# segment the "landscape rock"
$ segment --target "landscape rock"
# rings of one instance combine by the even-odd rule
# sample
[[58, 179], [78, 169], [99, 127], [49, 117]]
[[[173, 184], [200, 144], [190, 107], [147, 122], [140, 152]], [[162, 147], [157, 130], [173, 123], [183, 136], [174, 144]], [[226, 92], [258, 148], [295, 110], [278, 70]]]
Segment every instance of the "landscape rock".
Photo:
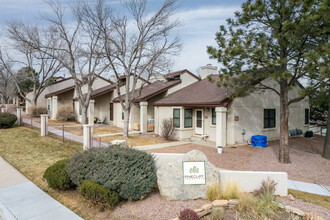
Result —
[[205, 210], [201, 212], [197, 213], [199, 217], [202, 217], [212, 212], [212, 209], [208, 209], [210, 210]]
[[228, 200], [214, 200], [212, 203], [213, 206], [216, 207], [221, 207], [229, 205], [228, 204]]
[[212, 209], [213, 205], [211, 204], [204, 204], [201, 208], [201, 209], [206, 210]]
[[296, 208], [289, 206], [285, 206], [285, 210], [290, 213], [293, 213], [300, 216], [304, 216], [305, 214], [305, 212], [297, 208]]
[[287, 197], [290, 201], [294, 201], [295, 199], [293, 195], [289, 194]]
[[195, 212], [198, 213], [203, 211], [203, 209], [201, 208], [197, 209], [194, 209]]
[[[202, 199], [206, 199], [207, 185], [211, 185], [215, 182], [219, 182], [220, 176], [218, 169], [215, 167], [208, 161], [206, 156], [202, 152], [197, 150], [193, 150], [184, 155], [182, 159], [167, 164], [160, 167], [157, 171], [157, 182], [160, 193], [162, 197], [168, 200], [179, 200]], [[206, 185], [183, 185], [183, 168], [182, 161], [205, 161]]]
[[239, 200], [235, 199], [230, 199], [229, 202], [230, 205], [237, 205], [241, 202]]

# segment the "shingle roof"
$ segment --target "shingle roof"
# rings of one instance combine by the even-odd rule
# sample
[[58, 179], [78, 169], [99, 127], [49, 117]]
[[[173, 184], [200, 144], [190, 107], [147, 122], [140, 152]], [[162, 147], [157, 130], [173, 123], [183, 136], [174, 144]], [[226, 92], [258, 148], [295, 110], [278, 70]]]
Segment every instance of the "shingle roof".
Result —
[[91, 97], [92, 99], [101, 95], [114, 91], [116, 89], [116, 85], [114, 84], [110, 85], [108, 85], [104, 87], [97, 89], [93, 91], [92, 90]]
[[69, 91], [74, 89], [74, 86], [70, 86], [68, 87], [67, 87], [63, 89], [53, 92], [49, 93], [45, 95], [45, 98], [50, 98], [48, 97], [56, 96]]
[[[134, 93], [136, 96], [135, 100], [133, 101], [136, 102], [145, 101], [161, 93], [166, 91], [170, 88], [176, 85], [181, 83], [181, 80], [175, 80], [173, 81], [166, 82], [162, 81], [156, 81], [150, 84], [143, 87], [141, 91], [141, 93], [139, 96], [139, 89], [136, 89]], [[113, 102], [118, 102], [120, 101], [119, 97], [118, 97], [114, 99]]]
[[210, 82], [207, 78], [200, 81], [194, 83], [175, 92], [160, 100], [153, 105], [158, 106], [193, 106], [200, 107], [205, 106], [203, 107], [212, 106], [225, 106], [231, 101], [228, 97], [232, 92], [231, 88], [218, 87], [216, 83], [217, 79], [218, 79], [218, 75], [212, 75], [211, 77], [216, 82]]

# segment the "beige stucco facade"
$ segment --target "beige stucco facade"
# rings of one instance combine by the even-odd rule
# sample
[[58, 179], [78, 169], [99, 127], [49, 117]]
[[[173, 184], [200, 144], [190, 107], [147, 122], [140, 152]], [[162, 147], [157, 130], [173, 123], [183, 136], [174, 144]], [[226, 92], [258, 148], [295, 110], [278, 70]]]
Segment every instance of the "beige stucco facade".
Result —
[[[237, 145], [247, 143], [247, 140], [251, 140], [251, 136], [259, 134], [262, 135], [266, 135], [270, 139], [275, 139], [279, 138], [280, 126], [280, 103], [279, 96], [274, 92], [270, 90], [265, 90], [263, 91], [259, 91], [242, 98], [236, 98], [227, 106], [226, 111], [225, 125], [226, 131], [226, 146]], [[173, 109], [180, 109], [180, 127], [176, 128], [177, 138], [181, 140], [188, 139], [194, 136], [200, 136], [205, 135], [209, 141], [216, 141], [216, 125], [212, 124], [212, 107], [189, 107], [155, 106], [155, 133], [161, 134], [161, 124], [164, 119], [173, 118]], [[308, 130], [308, 124], [305, 125], [305, 109], [309, 109], [309, 101], [307, 97], [298, 103], [291, 104], [289, 108], [290, 112], [289, 119], [289, 129], [300, 129], [304, 132]], [[275, 128], [264, 129], [264, 109], [275, 109], [276, 117], [276, 124]], [[184, 128], [184, 109], [193, 109], [192, 128]], [[203, 115], [202, 129], [202, 134], [196, 134], [196, 110], [202, 111]], [[289, 98], [291, 99], [299, 96], [300, 89], [298, 86], [289, 91]], [[270, 86], [277, 88], [277, 84], [270, 80], [265, 80], [263, 83]], [[246, 132], [243, 140], [243, 128]]]
[[[45, 95], [51, 93], [58, 91], [74, 85], [74, 82], [72, 78], [70, 78], [65, 80], [64, 80], [50, 85], [46, 87], [40, 95], [37, 100], [37, 105], [43, 107], [47, 107], [47, 98], [45, 98]], [[26, 103], [26, 110], [28, 114], [28, 110], [31, 105], [27, 100]], [[31, 91], [30, 93], [27, 94], [27, 98], [30, 99], [32, 99], [33, 95]], [[62, 99], [64, 104], [67, 101], [63, 101], [67, 97], [63, 97], [63, 99]], [[72, 96], [70, 99], [72, 104]], [[67, 95], [66, 93], [65, 95]]]

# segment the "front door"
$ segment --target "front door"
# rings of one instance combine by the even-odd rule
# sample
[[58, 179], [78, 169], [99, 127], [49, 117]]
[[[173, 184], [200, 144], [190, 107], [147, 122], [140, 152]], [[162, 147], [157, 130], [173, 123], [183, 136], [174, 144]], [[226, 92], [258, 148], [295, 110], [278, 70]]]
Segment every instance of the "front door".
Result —
[[202, 109], [198, 109], [196, 110], [195, 111], [195, 133], [198, 134], [203, 134], [203, 111]]
[[113, 103], [110, 103], [110, 121], [113, 121]]

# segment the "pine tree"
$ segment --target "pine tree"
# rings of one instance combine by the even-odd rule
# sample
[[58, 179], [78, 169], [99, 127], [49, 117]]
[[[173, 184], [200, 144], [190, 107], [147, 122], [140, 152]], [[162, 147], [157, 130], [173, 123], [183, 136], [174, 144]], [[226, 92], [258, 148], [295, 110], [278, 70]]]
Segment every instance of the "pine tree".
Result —
[[[313, 65], [309, 65], [308, 58], [312, 52], [317, 50], [327, 34], [324, 21], [324, 17], [320, 10], [322, 4], [328, 5], [328, 0], [307, 0], [303, 1], [295, 0], [249, 0], [242, 4], [242, 12], [235, 12], [235, 19], [227, 19], [227, 27], [220, 25], [220, 30], [216, 35], [217, 48], [210, 46], [207, 48], [210, 58], [217, 59], [222, 66], [218, 84], [220, 86], [231, 86], [234, 90], [233, 97], [240, 97], [245, 96], [257, 89], [269, 89], [276, 93], [280, 98], [280, 140], [279, 161], [282, 163], [290, 163], [289, 151], [288, 134], [289, 105], [304, 100], [306, 93], [292, 99], [288, 96], [289, 90], [300, 84], [299, 80], [311, 73], [317, 74], [317, 68]], [[268, 87], [262, 83], [262, 79], [270, 78], [278, 83], [279, 89]]]

